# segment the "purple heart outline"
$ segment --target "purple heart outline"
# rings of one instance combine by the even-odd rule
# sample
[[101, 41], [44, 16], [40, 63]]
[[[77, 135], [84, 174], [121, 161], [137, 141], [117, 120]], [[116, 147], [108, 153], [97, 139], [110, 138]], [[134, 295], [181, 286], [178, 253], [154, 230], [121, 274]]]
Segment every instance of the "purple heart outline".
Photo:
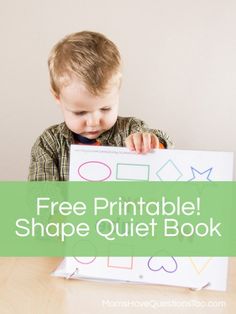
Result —
[[151, 262], [153, 258], [159, 258], [155, 256], [151, 256], [153, 257], [150, 257], [147, 264], [148, 268], [152, 271], [160, 271], [162, 268], [165, 272], [169, 273], [173, 273], [177, 270], [178, 266], [176, 259], [172, 256], [169, 257], [170, 259], [171, 257], [174, 262], [175, 266], [174, 270], [168, 270], [163, 266], [165, 265], [163, 265], [157, 269], [153, 269], [150, 265]]

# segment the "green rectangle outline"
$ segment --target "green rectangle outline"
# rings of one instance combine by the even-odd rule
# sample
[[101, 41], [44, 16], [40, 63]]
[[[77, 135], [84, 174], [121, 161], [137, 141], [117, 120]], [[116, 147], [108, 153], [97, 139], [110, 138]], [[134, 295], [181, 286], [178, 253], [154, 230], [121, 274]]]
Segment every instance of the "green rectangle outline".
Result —
[[[116, 166], [116, 180], [120, 180], [135, 181], [149, 181], [150, 173], [150, 165], [146, 164], [137, 164], [121, 163], [117, 163]], [[121, 165], [136, 166], [141, 166], [146, 167], [148, 168], [148, 172], [147, 179], [139, 179], [141, 180], [134, 179], [130, 179], [118, 178], [117, 173], [118, 175], [118, 166]]]

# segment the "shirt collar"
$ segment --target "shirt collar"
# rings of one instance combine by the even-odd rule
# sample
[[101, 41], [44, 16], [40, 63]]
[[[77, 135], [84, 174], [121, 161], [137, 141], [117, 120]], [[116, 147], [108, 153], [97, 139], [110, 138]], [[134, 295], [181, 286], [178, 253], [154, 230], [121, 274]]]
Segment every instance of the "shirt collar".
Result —
[[75, 133], [73, 133], [73, 138], [74, 136], [75, 141], [77, 141], [82, 144], [86, 144], [90, 145], [96, 143], [97, 141], [97, 139], [90, 139], [79, 134]]

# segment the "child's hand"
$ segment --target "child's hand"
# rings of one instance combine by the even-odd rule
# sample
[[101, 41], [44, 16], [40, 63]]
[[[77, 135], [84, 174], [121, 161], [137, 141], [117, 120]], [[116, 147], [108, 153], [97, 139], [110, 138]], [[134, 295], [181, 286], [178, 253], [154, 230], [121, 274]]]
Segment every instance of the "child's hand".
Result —
[[130, 149], [131, 151], [135, 151], [138, 153], [147, 153], [151, 151], [152, 149], [159, 148], [159, 140], [155, 134], [151, 133], [145, 133], [137, 132], [139, 133], [134, 133], [130, 135], [126, 138], [126, 147]]

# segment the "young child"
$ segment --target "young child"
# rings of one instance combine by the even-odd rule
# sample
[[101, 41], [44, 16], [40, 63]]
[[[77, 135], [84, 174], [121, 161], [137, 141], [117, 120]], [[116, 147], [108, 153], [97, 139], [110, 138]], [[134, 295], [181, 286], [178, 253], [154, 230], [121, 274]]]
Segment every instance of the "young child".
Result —
[[29, 176], [29, 181], [56, 180], [68, 180], [69, 174], [69, 153], [71, 144], [115, 146], [125, 146], [138, 153], [146, 153], [155, 148], [169, 148], [172, 144], [166, 134], [159, 130], [149, 129], [142, 121], [132, 117], [118, 117], [119, 99], [119, 93], [121, 82], [121, 58], [116, 45], [100, 33], [84, 31], [68, 35], [54, 46], [49, 57], [48, 63], [51, 83], [51, 91], [62, 111], [65, 122], [49, 128], [38, 138], [32, 149]]

